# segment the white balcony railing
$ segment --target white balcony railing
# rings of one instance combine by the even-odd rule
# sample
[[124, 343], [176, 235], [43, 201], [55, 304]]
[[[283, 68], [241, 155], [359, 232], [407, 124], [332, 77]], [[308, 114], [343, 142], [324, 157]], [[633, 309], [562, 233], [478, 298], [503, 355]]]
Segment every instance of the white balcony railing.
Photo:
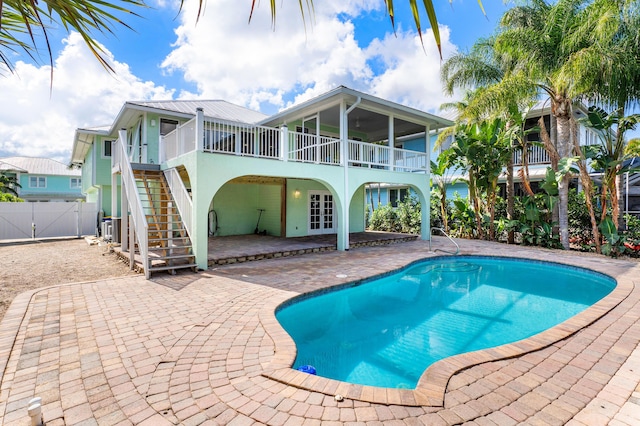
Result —
[[191, 197], [188, 192], [179, 173], [175, 168], [171, 168], [164, 171], [165, 176], [176, 206], [180, 214], [183, 223], [189, 236], [192, 237], [192, 219], [193, 203]]
[[[528, 164], [531, 165], [542, 164], [546, 164], [550, 163], [550, 157], [548, 152], [543, 147], [534, 145], [530, 145], [528, 148]], [[521, 149], [519, 149], [513, 152], [513, 159], [514, 165], [523, 165], [523, 153]]]
[[292, 161], [321, 164], [336, 165], [340, 165], [340, 151], [341, 147], [340, 140], [338, 139], [313, 135], [299, 132], [288, 132], [289, 136], [288, 142], [288, 160]]
[[208, 152], [225, 153], [243, 156], [251, 156], [255, 157], [277, 159], [280, 155], [280, 149], [279, 145], [280, 133], [279, 129], [253, 125], [242, 123], [232, 123], [213, 121], [204, 121], [204, 132], [203, 151]]
[[[120, 169], [122, 184], [125, 190], [128, 206], [121, 206], [122, 215], [127, 214], [127, 207], [130, 212], [134, 227], [137, 239], [139, 252], [144, 266], [145, 275], [147, 279], [151, 276], [149, 269], [150, 265], [148, 253], [148, 224], [139, 194], [129, 159], [122, 136], [126, 135], [122, 130], [120, 137], [112, 146], [112, 169]], [[134, 248], [131, 244], [128, 249], [133, 253]]]
[[342, 166], [371, 168], [403, 172], [426, 172], [428, 168], [428, 156], [422, 152], [393, 148], [389, 146], [351, 140], [347, 141], [347, 165], [343, 160], [343, 143], [340, 139], [292, 131], [285, 128], [272, 128], [244, 123], [228, 122], [202, 118], [202, 138], [195, 138], [198, 131], [198, 116], [165, 136], [161, 139], [160, 160], [164, 162], [196, 150], [200, 151], [287, 161]]

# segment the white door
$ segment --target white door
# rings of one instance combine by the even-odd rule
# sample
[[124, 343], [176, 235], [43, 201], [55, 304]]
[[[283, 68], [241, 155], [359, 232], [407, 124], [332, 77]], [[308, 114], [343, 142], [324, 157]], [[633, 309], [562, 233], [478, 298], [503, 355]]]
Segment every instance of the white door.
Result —
[[335, 210], [335, 205], [332, 194], [327, 191], [310, 191], [308, 204], [309, 208], [309, 223], [308, 232], [310, 235], [315, 234], [329, 234], [336, 233], [337, 225]]

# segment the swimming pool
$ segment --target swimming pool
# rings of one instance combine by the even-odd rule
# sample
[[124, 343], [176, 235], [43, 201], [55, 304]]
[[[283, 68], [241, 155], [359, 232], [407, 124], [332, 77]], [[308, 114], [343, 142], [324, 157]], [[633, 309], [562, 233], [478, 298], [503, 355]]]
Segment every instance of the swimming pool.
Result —
[[501, 345], [530, 337], [570, 318], [609, 294], [617, 284], [612, 278], [583, 269], [545, 262], [506, 258], [460, 256], [428, 259], [411, 265], [397, 273], [358, 283], [352, 283], [317, 294], [304, 295], [287, 302], [276, 311], [276, 318], [296, 343], [297, 355], [294, 366], [313, 365], [320, 376], [351, 383], [382, 387], [414, 389], [424, 371], [435, 362], [453, 355]]

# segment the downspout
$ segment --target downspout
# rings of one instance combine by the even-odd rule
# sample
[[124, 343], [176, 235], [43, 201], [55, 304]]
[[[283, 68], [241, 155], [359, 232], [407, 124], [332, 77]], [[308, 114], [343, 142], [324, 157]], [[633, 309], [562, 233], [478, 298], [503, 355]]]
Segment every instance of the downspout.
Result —
[[343, 225], [343, 234], [344, 250], [349, 251], [349, 206], [350, 202], [349, 191], [349, 162], [348, 155], [349, 151], [348, 132], [348, 116], [361, 102], [361, 96], [358, 96], [356, 102], [347, 109], [346, 110], [343, 116], [343, 122], [341, 128], [341, 138], [344, 142], [343, 146], [344, 176], [343, 213], [344, 211], [343, 218], [345, 223]]

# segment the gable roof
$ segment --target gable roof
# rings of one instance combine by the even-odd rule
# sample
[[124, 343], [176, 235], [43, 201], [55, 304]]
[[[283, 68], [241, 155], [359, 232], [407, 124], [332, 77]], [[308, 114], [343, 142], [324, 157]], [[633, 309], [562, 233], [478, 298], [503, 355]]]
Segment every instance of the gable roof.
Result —
[[70, 169], [64, 164], [53, 159], [37, 157], [18, 157], [12, 157], [0, 158], [0, 169], [25, 173], [41, 175], [79, 176], [81, 175], [81, 171], [76, 169]]
[[268, 115], [222, 100], [169, 100], [167, 101], [138, 101], [126, 102], [123, 110], [126, 108], [151, 110], [158, 113], [165, 112], [191, 117], [195, 115], [197, 108], [203, 108], [204, 114], [207, 117], [230, 121], [235, 121], [247, 123], [256, 123], [266, 118]]

